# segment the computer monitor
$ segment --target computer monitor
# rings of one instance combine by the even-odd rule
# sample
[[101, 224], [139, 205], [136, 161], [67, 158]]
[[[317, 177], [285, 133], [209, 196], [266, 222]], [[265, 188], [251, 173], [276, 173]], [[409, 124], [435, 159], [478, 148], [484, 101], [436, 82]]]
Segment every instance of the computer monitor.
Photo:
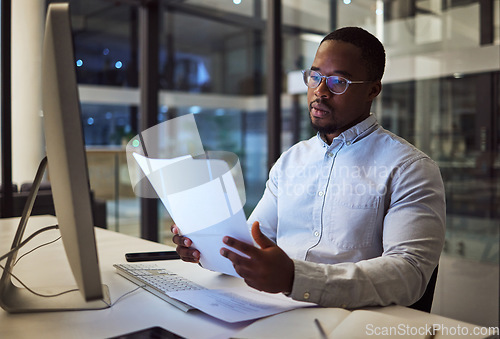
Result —
[[9, 312], [27, 312], [96, 309], [109, 307], [109, 297], [107, 287], [101, 283], [95, 239], [89, 183], [76, 76], [69, 8], [68, 3], [54, 3], [49, 5], [47, 13], [42, 60], [42, 105], [44, 117], [45, 144], [47, 156], [40, 165], [19, 225], [12, 248], [16, 248], [20, 243], [40, 183], [48, 160], [48, 167], [57, 219], [66, 255], [78, 287], [72, 292], [49, 298], [36, 295], [25, 289], [13, 286], [9, 272], [13, 269], [17, 253], [14, 251], [7, 260], [3, 274], [0, 280], [0, 306]]

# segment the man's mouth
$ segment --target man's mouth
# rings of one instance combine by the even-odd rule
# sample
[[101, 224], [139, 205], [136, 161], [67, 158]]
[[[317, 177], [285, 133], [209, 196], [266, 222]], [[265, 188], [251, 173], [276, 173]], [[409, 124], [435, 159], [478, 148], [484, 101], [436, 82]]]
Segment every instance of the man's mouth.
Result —
[[314, 105], [311, 105], [311, 107], [310, 111], [312, 116], [318, 118], [322, 118], [330, 114], [330, 111]]

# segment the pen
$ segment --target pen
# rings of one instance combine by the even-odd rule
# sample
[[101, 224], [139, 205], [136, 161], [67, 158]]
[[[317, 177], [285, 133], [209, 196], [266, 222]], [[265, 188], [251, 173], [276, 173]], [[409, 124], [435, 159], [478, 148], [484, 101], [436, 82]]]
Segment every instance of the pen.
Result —
[[328, 337], [323, 328], [321, 324], [317, 318], [315, 318], [314, 321], [320, 333], [320, 335], [321, 339], [327, 339]]
[[438, 331], [434, 326], [433, 331], [432, 333], [425, 336], [425, 339], [434, 339], [438, 333]]

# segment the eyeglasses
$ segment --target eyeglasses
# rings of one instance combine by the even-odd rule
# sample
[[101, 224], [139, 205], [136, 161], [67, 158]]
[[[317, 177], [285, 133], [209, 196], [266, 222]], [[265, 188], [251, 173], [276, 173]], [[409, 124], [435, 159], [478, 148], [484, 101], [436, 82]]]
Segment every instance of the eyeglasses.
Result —
[[337, 76], [325, 76], [318, 72], [310, 69], [302, 70], [303, 75], [303, 79], [306, 86], [310, 88], [317, 88], [321, 83], [324, 78], [328, 89], [334, 94], [339, 95], [344, 93], [351, 84], [356, 84], [369, 83], [373, 81], [353, 81]]

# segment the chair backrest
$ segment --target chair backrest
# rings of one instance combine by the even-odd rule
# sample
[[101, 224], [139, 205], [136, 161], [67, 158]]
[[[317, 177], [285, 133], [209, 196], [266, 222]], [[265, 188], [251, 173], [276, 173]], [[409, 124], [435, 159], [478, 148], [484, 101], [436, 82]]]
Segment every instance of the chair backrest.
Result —
[[[13, 183], [12, 186], [12, 192], [17, 192], [18, 190], [18, 185]], [[0, 183], [0, 194], [4, 192], [3, 191], [4, 187], [2, 183]]]
[[425, 291], [422, 297], [415, 303], [409, 306], [411, 308], [430, 313], [432, 305], [437, 278], [438, 272], [438, 267], [437, 265], [432, 274]]
[[[42, 181], [40, 184], [39, 189], [39, 191], [47, 191], [51, 190], [51, 186], [50, 182], [46, 181]], [[28, 183], [23, 183], [20, 188], [20, 192], [29, 192], [31, 189], [33, 185], [34, 184], [30, 182]]]

